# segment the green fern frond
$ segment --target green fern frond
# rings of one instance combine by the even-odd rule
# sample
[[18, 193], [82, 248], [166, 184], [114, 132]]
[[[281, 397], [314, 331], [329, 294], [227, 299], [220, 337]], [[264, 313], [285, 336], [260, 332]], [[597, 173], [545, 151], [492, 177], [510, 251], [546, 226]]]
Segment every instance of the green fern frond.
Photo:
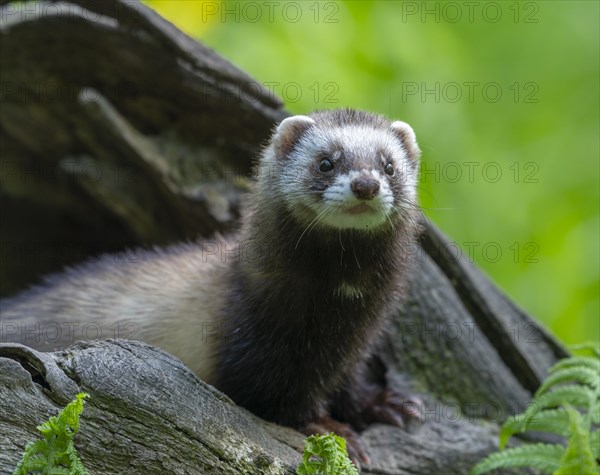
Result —
[[571, 407], [567, 407], [566, 411], [569, 417], [569, 426], [571, 434], [564, 454], [560, 462], [560, 468], [552, 475], [600, 475], [600, 471], [597, 465], [590, 446], [590, 435], [589, 430], [585, 427], [583, 419], [580, 413]]
[[495, 469], [500, 468], [533, 467], [540, 470], [545, 474], [552, 475], [560, 466], [560, 462], [566, 449], [561, 445], [539, 444], [532, 444], [505, 450], [501, 452], [497, 452], [490, 455], [472, 469], [468, 475], [480, 475]]
[[508, 418], [502, 426], [500, 436], [500, 449], [504, 448], [508, 440], [512, 435], [525, 432], [529, 430], [554, 433], [567, 437], [571, 435], [569, 427], [569, 416], [567, 412], [564, 408], [541, 410], [532, 415], [519, 415]]
[[69, 469], [61, 467], [57, 467], [52, 470], [52, 475], [69, 475], [73, 472]]
[[331, 433], [327, 435], [313, 435], [306, 438], [302, 461], [297, 470], [297, 475], [358, 475], [358, 472], [348, 457], [346, 449], [346, 442], [343, 438]]
[[508, 418], [502, 426], [500, 436], [500, 447], [503, 448], [512, 435], [530, 430], [555, 433], [567, 437], [567, 446], [543, 444], [528, 445], [489, 455], [471, 471], [471, 475], [478, 475], [497, 468], [522, 467], [533, 467], [555, 475], [600, 475], [600, 431], [589, 432], [594, 424], [600, 424], [600, 352], [596, 352], [594, 357], [577, 356], [560, 361], [549, 370], [549, 375], [536, 393], [525, 413]]
[[[47, 459], [44, 455], [40, 454], [31, 453], [27, 455], [27, 446], [25, 454], [26, 453], [15, 469], [15, 474], [19, 473], [27, 473], [39, 471], [43, 471], [47, 466]], [[24, 469], [25, 466], [28, 469]]]
[[48, 421], [36, 427], [44, 438], [27, 444], [21, 460], [15, 469], [12, 475], [23, 475], [40, 473], [58, 475], [88, 475], [78, 456], [73, 440], [79, 429], [79, 417], [83, 410], [85, 397], [90, 397], [84, 393], [79, 393], [75, 400], [70, 403], [56, 416], [51, 417]]
[[573, 357], [567, 358], [560, 360], [554, 365], [550, 368], [549, 373], [555, 372], [561, 369], [580, 366], [581, 367], [586, 367], [596, 371], [596, 372], [600, 372], [600, 361], [597, 357], [589, 356], [575, 356]]
[[537, 397], [544, 393], [554, 386], [561, 383], [575, 381], [589, 386], [597, 391], [600, 389], [600, 383], [597, 371], [584, 366], [577, 366], [560, 369], [549, 375], [534, 395]]
[[532, 401], [531, 405], [541, 409], [556, 407], [567, 404], [588, 410], [592, 407], [597, 396], [596, 392], [591, 388], [587, 386], [577, 385], [565, 385], [553, 388], [553, 390], [544, 393]]

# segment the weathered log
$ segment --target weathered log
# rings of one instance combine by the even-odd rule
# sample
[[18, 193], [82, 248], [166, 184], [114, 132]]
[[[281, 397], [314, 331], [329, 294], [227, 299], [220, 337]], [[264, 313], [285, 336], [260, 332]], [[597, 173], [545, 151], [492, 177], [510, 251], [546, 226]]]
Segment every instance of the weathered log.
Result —
[[[145, 6], [129, 0], [75, 0], [68, 2], [2, 3], [0, 78], [2, 97], [0, 112], [0, 192], [3, 223], [0, 233], [0, 293], [13, 293], [47, 272], [97, 253], [139, 245], [163, 244], [234, 229], [254, 158], [274, 123], [286, 116], [281, 103], [255, 81], [209, 49], [192, 40]], [[0, 466], [2, 474], [14, 466], [26, 442], [36, 436], [35, 426], [56, 412], [80, 391], [90, 392], [76, 444], [91, 473], [293, 473], [303, 438], [297, 432], [263, 422], [193, 376], [177, 359], [142, 343], [122, 341], [84, 342], [56, 354], [40, 353], [20, 345], [1, 344], [3, 331], [0, 314]], [[408, 474], [464, 474], [479, 458], [496, 447], [498, 425], [507, 415], [523, 409], [549, 366], [566, 351], [537, 323], [507, 298], [469, 261], [450, 252], [449, 242], [426, 220], [408, 299], [372, 365], [373, 377], [387, 377], [400, 389], [421, 393], [426, 403], [424, 424], [403, 430], [381, 425], [368, 428], [363, 435], [374, 461], [365, 473]]]
[[239, 201], [259, 143], [267, 138], [274, 123], [286, 116], [280, 101], [258, 83], [207, 48], [189, 38], [151, 10], [134, 1], [29, 2], [19, 7], [11, 2], [2, 8], [0, 63], [2, 106], [0, 113], [0, 180], [4, 225], [0, 233], [2, 260], [0, 294], [12, 293], [42, 274], [93, 254], [141, 245], [163, 244], [232, 229], [239, 214]]

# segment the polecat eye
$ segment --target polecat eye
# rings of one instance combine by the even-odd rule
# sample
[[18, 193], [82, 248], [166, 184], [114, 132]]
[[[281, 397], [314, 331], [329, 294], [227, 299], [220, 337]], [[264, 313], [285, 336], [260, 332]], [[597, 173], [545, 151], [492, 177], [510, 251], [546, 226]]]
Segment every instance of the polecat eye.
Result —
[[328, 172], [332, 170], [333, 170], [334, 167], [332, 162], [331, 161], [327, 159], [324, 159], [320, 162], [319, 169], [322, 172]]
[[394, 174], [394, 167], [392, 163], [387, 163], [385, 166], [384, 171], [385, 169], [385, 173], [391, 176]]

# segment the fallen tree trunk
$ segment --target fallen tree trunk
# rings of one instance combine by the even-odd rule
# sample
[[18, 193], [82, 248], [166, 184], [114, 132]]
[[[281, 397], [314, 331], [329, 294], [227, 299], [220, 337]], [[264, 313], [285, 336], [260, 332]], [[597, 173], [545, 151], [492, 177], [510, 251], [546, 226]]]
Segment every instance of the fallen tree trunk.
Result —
[[[0, 192], [4, 222], [0, 235], [2, 259], [0, 292], [10, 294], [35, 280], [40, 275], [93, 254], [128, 247], [168, 243], [235, 229], [253, 159], [274, 123], [286, 116], [281, 103], [253, 79], [140, 4], [129, 0], [75, 0], [68, 2], [2, 3], [0, 72], [3, 91], [0, 113]], [[294, 473], [303, 439], [299, 433], [260, 420], [193, 376], [178, 360], [141, 342], [115, 341], [80, 343], [61, 353], [41, 353], [19, 345], [0, 343], [0, 465], [3, 473], [14, 467], [26, 442], [36, 437], [35, 427], [82, 391], [90, 393], [77, 443], [82, 458], [91, 473]], [[549, 366], [566, 353], [554, 338], [499, 291], [472, 263], [451, 253], [448, 240], [430, 223], [426, 222], [407, 303], [398, 312], [394, 327], [381, 347], [373, 372], [386, 375], [398, 388], [423, 394], [425, 423], [403, 430], [377, 424], [363, 433], [373, 461], [364, 473], [407, 474], [464, 474], [479, 459], [497, 446], [498, 423], [510, 414], [523, 410]]]

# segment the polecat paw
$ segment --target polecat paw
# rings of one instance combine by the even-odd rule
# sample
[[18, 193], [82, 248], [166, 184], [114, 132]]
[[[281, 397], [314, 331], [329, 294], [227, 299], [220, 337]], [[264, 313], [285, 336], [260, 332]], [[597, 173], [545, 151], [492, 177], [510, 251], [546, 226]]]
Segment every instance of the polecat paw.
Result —
[[319, 434], [328, 434], [332, 432], [346, 440], [346, 446], [349, 458], [360, 472], [362, 464], [370, 464], [371, 461], [366, 447], [359, 434], [347, 424], [338, 421], [328, 416], [324, 416], [307, 425], [303, 430], [306, 435]]
[[370, 422], [379, 422], [392, 425], [399, 427], [404, 427], [406, 422], [413, 420], [419, 421], [423, 420], [421, 409], [423, 405], [421, 399], [413, 395], [403, 394], [392, 390], [388, 388], [383, 390], [376, 396], [371, 405], [364, 410], [364, 417]]

